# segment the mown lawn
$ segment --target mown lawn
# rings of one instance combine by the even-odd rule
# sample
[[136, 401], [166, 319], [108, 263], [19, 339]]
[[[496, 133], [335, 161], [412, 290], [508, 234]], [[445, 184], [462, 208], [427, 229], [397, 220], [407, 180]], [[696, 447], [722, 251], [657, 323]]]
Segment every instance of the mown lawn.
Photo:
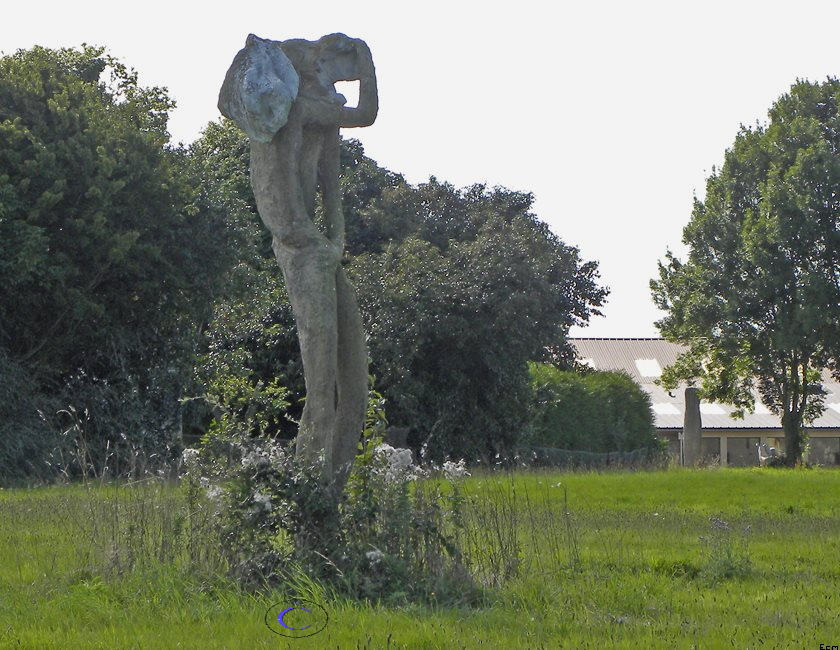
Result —
[[[174, 518], [168, 525], [191, 525], [178, 519], [184, 491], [173, 487], [98, 488], [66, 487], [0, 491], [0, 648], [471, 648], [813, 648], [840, 643], [840, 472], [824, 470], [725, 470], [600, 473], [531, 473], [487, 475], [466, 479], [463, 490], [476, 498], [467, 522], [476, 528], [467, 540], [488, 584], [485, 605], [476, 608], [444, 609], [425, 606], [395, 608], [337, 600], [310, 584], [290, 585], [287, 590], [248, 596], [217, 576], [197, 574], [167, 550], [160, 518]], [[294, 597], [307, 598], [323, 604], [331, 618], [323, 632], [308, 638], [287, 640], [270, 632], [262, 619], [270, 605]], [[132, 535], [148, 536], [135, 550], [147, 555], [124, 570], [105, 544], [113, 502], [121, 500], [133, 514]], [[511, 569], [512, 576], [503, 581], [493, 567]], [[189, 552], [200, 556], [200, 545]]]

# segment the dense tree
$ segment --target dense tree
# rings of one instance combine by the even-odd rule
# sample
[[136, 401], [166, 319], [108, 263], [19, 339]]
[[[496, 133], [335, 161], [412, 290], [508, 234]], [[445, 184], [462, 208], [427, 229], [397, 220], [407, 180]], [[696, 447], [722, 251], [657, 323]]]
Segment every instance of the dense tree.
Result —
[[[369, 337], [368, 344], [377, 387], [386, 398], [390, 424], [411, 429], [411, 443], [418, 448], [426, 442], [430, 456], [454, 455], [483, 456], [508, 449], [525, 422], [529, 397], [527, 362], [553, 354], [568, 359], [572, 356], [565, 337], [571, 325], [585, 322], [603, 301], [607, 292], [597, 286], [597, 264], [579, 260], [577, 250], [562, 243], [531, 211], [532, 195], [479, 185], [460, 191], [434, 179], [415, 187], [367, 157], [358, 141], [344, 140], [341, 151], [341, 178], [347, 234], [347, 268], [358, 294]], [[272, 282], [283, 282], [275, 270], [250, 271], [249, 291], [232, 293], [217, 309], [217, 317], [209, 327], [210, 352], [202, 372], [209, 383], [224, 377], [225, 359], [244, 359], [248, 380], [256, 391], [272, 376], [283, 376], [293, 410], [302, 396], [298, 353], [288, 332], [290, 314], [283, 291], [269, 289]], [[247, 179], [247, 159], [239, 143], [245, 140], [229, 122], [211, 124], [191, 151], [201, 159], [211, 184], [224, 189], [217, 204], [240, 207], [240, 222], [257, 223]], [[247, 255], [254, 270], [272, 256], [266, 245], [259, 254]], [[278, 419], [275, 428], [284, 433], [289, 429]], [[261, 298], [247, 292], [262, 292]]]
[[392, 242], [382, 253], [357, 256], [350, 264], [350, 272], [358, 289], [370, 337], [372, 364], [381, 392], [389, 399], [391, 423], [412, 428], [411, 440], [435, 458], [448, 454], [476, 458], [510, 450], [527, 417], [528, 389], [527, 361], [547, 358], [550, 350], [565, 349], [569, 326], [585, 322], [607, 293], [596, 285], [596, 264], [580, 262], [577, 250], [564, 244], [530, 212], [532, 196], [499, 188], [488, 190], [481, 184], [461, 191], [433, 180], [417, 188], [405, 188], [403, 204], [413, 202], [412, 219], [419, 215], [414, 235], [400, 242]]
[[346, 229], [346, 246], [348, 255], [352, 257], [364, 253], [381, 252], [388, 242], [401, 241], [414, 232], [420, 219], [416, 204], [405, 199], [408, 185], [402, 176], [386, 170], [364, 154], [364, 150], [359, 140], [342, 140], [341, 153], [341, 182]]
[[136, 74], [98, 48], [54, 51], [38, 47], [0, 58], [0, 345], [9, 360], [41, 393], [63, 394], [66, 402], [95, 412], [91, 425], [102, 436], [128, 435], [155, 439], [162, 429], [176, 429], [179, 382], [190, 368], [196, 331], [206, 317], [221, 274], [231, 260], [226, 232], [202, 200], [184, 151], [168, 148], [167, 117], [173, 104], [163, 89], [140, 87]]
[[821, 370], [828, 368], [837, 373], [840, 350], [840, 173], [840, 82], [834, 78], [821, 83], [798, 82], [770, 108], [768, 124], [751, 128], [742, 127], [720, 170], [715, 170], [707, 181], [705, 200], [697, 201], [682, 240], [689, 246], [688, 261], [682, 262], [669, 253], [651, 287], [656, 304], [668, 313], [657, 325], [666, 338], [686, 344], [689, 350], [663, 376], [664, 385], [673, 386], [681, 379], [701, 378], [703, 395], [709, 399], [734, 404], [742, 410], [754, 409], [754, 390], [771, 411], [780, 417], [785, 434], [786, 459], [791, 465], [801, 458], [805, 443], [804, 426], [824, 410]]
[[[259, 269], [240, 263], [231, 272], [227, 296], [216, 304], [213, 316], [204, 334], [204, 350], [197, 359], [196, 372], [206, 404], [205, 408], [191, 409], [191, 433], [202, 433], [209, 417], [219, 420], [226, 412], [260, 425], [249, 433], [289, 439], [294, 437], [302, 410], [305, 391], [303, 372], [293, 314], [281, 279], [275, 271], [277, 265], [272, 261], [272, 268]], [[282, 397], [271, 387], [284, 389]], [[277, 407], [280, 399], [287, 404], [282, 408]], [[251, 418], [243, 417], [250, 412]]]
[[[58, 410], [73, 406], [94, 449], [118, 440], [159, 453], [166, 442], [177, 444], [181, 397], [205, 393], [216, 417], [247, 415], [259, 434], [290, 436], [303, 403], [303, 379], [293, 319], [268, 237], [257, 216], [248, 173], [248, 145], [241, 133], [228, 121], [213, 123], [187, 151], [167, 146], [166, 119], [172, 103], [162, 89], [140, 87], [137, 76], [98, 47], [56, 51], [37, 48], [0, 59], [0, 394], [8, 396], [4, 408], [0, 473], [36, 472], [57, 440], [46, 435], [75, 423], [51, 421]], [[416, 188], [366, 157], [358, 141], [344, 141], [341, 150], [341, 179], [347, 225], [347, 268], [366, 288], [365, 306], [375, 370], [389, 400], [393, 424], [411, 426], [415, 445], [427, 442], [434, 454], [486, 454], [506, 448], [522, 425], [527, 397], [526, 361], [568, 348], [564, 339], [570, 325], [587, 320], [607, 293], [596, 286], [596, 264], [584, 262], [531, 214], [531, 195], [477, 185], [462, 191], [434, 179]], [[196, 358], [196, 344], [203, 332], [204, 352]], [[188, 387], [195, 367], [200, 385]], [[201, 409], [191, 421], [200, 425]]]
[[[207, 398], [189, 403], [188, 433], [200, 434], [214, 417], [219, 425], [225, 413], [242, 417], [250, 410], [251, 417], [244, 419], [261, 425], [251, 433], [292, 438], [302, 410], [305, 391], [301, 360], [293, 314], [284, 288], [282, 275], [271, 248], [271, 235], [259, 220], [249, 178], [249, 144], [242, 131], [230, 119], [208, 124], [201, 136], [189, 147], [189, 159], [197, 176], [201, 178], [201, 200], [207, 210], [215, 211], [235, 237], [236, 264], [231, 268], [214, 302], [212, 315], [204, 331], [202, 351], [196, 362], [197, 392]], [[287, 409], [278, 409], [279, 397], [267, 388], [281, 386], [289, 391]]]

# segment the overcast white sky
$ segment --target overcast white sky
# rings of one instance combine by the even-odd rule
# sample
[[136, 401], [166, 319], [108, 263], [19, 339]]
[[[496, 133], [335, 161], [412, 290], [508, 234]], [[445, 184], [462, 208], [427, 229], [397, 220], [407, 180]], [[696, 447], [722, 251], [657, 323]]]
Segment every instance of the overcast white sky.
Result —
[[140, 3], [89, 0], [3, 3], [0, 21], [0, 51], [7, 54], [36, 44], [51, 47], [101, 45], [139, 73], [141, 84], [165, 86], [178, 105], [169, 124], [174, 140], [190, 143], [209, 121], [217, 119], [216, 98], [227, 68], [249, 32], [276, 40], [298, 37], [313, 39], [337, 31], [366, 40], [373, 52], [380, 88], [380, 114], [374, 126], [344, 132], [363, 141], [367, 155], [416, 184], [432, 175], [461, 187], [480, 182], [535, 193], [537, 213], [566, 243], [579, 247], [584, 259], [599, 261], [602, 281], [612, 291], [603, 317], [572, 333], [577, 336], [658, 336], [654, 321], [660, 316], [651, 301], [648, 283], [668, 247], [682, 255], [681, 233], [690, 216], [693, 193], [702, 196], [704, 181], [713, 165], [720, 165], [740, 126], [765, 120], [768, 107], [798, 78], [820, 81], [840, 74], [840, 3], [809, 0], [786, 2], [745, 0], [554, 2], [528, 0], [500, 3], [490, 1], [358, 2], [323, 0], [212, 3], [150, 0]]

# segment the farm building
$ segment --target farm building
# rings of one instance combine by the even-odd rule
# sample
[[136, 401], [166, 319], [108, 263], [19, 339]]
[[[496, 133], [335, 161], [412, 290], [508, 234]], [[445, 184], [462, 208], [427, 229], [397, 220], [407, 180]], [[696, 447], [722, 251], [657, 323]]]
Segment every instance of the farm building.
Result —
[[[655, 418], [655, 425], [660, 435], [668, 441], [671, 452], [677, 458], [683, 457], [685, 448], [683, 435], [686, 413], [686, 391], [684, 386], [670, 393], [654, 383], [665, 367], [674, 363], [683, 347], [660, 338], [572, 338], [571, 340], [581, 362], [598, 370], [624, 370], [650, 394]], [[784, 448], [784, 437], [779, 417], [775, 416], [757, 399], [755, 412], [740, 419], [731, 418], [733, 407], [715, 403], [699, 403], [700, 425], [699, 455], [706, 460], [719, 460], [721, 465], [746, 466], [759, 465], [759, 444], [782, 452]], [[826, 373], [823, 385], [827, 392], [825, 412], [806, 428], [810, 439], [807, 461], [821, 465], [840, 465], [840, 385]]]

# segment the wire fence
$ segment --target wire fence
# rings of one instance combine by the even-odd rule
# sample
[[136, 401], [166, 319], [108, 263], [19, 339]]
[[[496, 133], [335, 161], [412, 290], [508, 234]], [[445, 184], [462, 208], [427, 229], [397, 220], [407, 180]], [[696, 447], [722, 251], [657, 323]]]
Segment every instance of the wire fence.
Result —
[[531, 467], [552, 467], [568, 469], [592, 469], [649, 468], [662, 466], [668, 463], [668, 453], [659, 448], [645, 448], [628, 451], [616, 451], [603, 453], [542, 447], [522, 447], [517, 450], [517, 461]]

